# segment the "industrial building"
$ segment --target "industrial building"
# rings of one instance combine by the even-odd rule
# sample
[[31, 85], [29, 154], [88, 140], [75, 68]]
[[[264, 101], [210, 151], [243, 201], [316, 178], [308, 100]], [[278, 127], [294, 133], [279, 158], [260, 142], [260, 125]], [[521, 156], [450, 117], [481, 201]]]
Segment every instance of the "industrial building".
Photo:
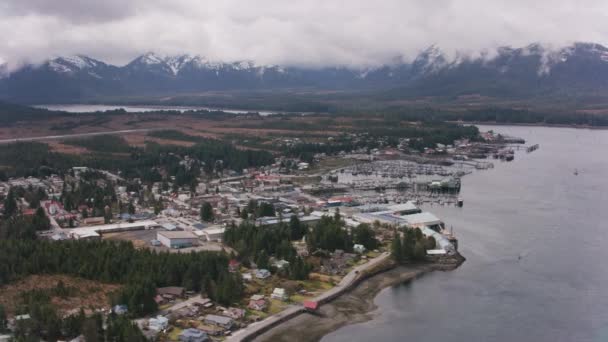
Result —
[[75, 228], [70, 230], [69, 232], [72, 237], [76, 239], [89, 239], [100, 238], [102, 233], [106, 233], [127, 231], [138, 230], [151, 229], [157, 227], [158, 223], [154, 221], [150, 220], [147, 220], [130, 223], [121, 223], [102, 225], [83, 227]]
[[162, 244], [167, 247], [172, 248], [182, 248], [191, 247], [198, 244], [198, 239], [193, 233], [185, 231], [158, 231], [157, 234], [157, 240]]
[[401, 217], [407, 221], [407, 225], [414, 228], [420, 228], [427, 227], [434, 230], [438, 232], [442, 231], [445, 227], [444, 223], [437, 217], [431, 213], [427, 212], [423, 212], [421, 213], [403, 216]]

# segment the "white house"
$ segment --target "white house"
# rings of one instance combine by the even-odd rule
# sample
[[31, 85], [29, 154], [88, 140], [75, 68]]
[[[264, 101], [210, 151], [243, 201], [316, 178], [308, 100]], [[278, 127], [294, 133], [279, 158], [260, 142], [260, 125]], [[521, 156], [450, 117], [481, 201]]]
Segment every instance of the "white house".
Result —
[[255, 274], [256, 278], [261, 279], [265, 279], [270, 277], [271, 275], [271, 273], [266, 269], [259, 269], [255, 271]]
[[167, 328], [169, 322], [167, 318], [159, 315], [155, 318], [153, 318], [149, 319], [148, 324], [149, 329], [152, 330], [157, 331], [161, 331]]
[[271, 293], [271, 298], [276, 299], [283, 301], [287, 300], [287, 298], [288, 298], [284, 288], [275, 288], [273, 291], [272, 295]]
[[366, 249], [363, 245], [359, 244], [354, 244], [353, 249], [355, 252], [361, 254], [365, 252], [366, 250]]

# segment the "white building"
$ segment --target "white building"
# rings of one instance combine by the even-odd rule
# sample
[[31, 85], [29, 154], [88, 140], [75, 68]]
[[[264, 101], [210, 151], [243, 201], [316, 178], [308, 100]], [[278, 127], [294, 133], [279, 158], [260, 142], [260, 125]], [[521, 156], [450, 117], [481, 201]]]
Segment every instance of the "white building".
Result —
[[272, 295], [271, 293], [271, 298], [276, 299], [283, 301], [287, 300], [287, 298], [288, 298], [284, 288], [275, 288], [273, 291]]
[[354, 244], [353, 249], [355, 252], [361, 254], [365, 252], [366, 250], [366, 249], [363, 245], [359, 244]]
[[221, 227], [213, 226], [203, 229], [201, 232], [207, 241], [215, 241], [220, 242], [222, 241], [225, 230], [225, 228]]
[[169, 322], [167, 318], [159, 315], [155, 318], [153, 318], [149, 319], [148, 323], [148, 327], [150, 330], [157, 331], [161, 331], [167, 328]]
[[157, 240], [162, 244], [167, 247], [172, 248], [179, 248], [190, 247], [197, 244], [198, 239], [195, 235], [190, 232], [184, 231], [158, 231], [157, 234]]
[[72, 237], [76, 239], [99, 238], [101, 234], [105, 233], [127, 231], [150, 229], [158, 226], [157, 222], [150, 220], [144, 220], [140, 221], [131, 223], [121, 223], [102, 225], [82, 227], [72, 229], [69, 231]]
[[443, 221], [431, 213], [427, 212], [422, 212], [422, 213], [407, 215], [400, 217], [407, 221], [407, 225], [414, 228], [420, 228], [427, 227], [437, 231], [440, 231], [444, 229], [444, 225]]

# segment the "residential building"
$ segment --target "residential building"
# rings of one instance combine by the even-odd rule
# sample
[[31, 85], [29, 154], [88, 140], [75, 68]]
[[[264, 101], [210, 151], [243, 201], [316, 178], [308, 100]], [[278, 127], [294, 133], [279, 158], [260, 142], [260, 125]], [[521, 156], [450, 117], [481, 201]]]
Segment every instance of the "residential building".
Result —
[[229, 272], [234, 273], [238, 271], [240, 266], [240, 264], [237, 260], [233, 259], [232, 258], [229, 262], [228, 266]]
[[120, 315], [126, 314], [128, 311], [128, 309], [126, 305], [115, 305], [112, 310], [115, 314]]
[[167, 318], [159, 315], [155, 318], [150, 318], [148, 322], [148, 328], [151, 330], [156, 331], [160, 331], [165, 330], [168, 326], [169, 322]]
[[234, 322], [232, 318], [228, 317], [210, 314], [207, 314], [204, 319], [205, 323], [221, 327], [225, 329], [231, 329], [234, 324]]
[[266, 269], [259, 269], [255, 271], [255, 274], [256, 278], [261, 279], [265, 279], [270, 277], [271, 275], [270, 271], [269, 271]]
[[181, 287], [169, 286], [171, 287], [165, 287], [157, 288], [156, 293], [160, 296], [164, 298], [170, 299], [172, 300], [178, 298], [183, 298], [185, 295], [185, 288]]
[[366, 250], [366, 249], [363, 245], [359, 244], [354, 244], [353, 249], [355, 252], [361, 254], [365, 252]]
[[271, 298], [276, 299], [283, 301], [287, 300], [288, 298], [288, 297], [284, 288], [275, 288], [273, 291], [272, 295], [271, 293]]
[[208, 335], [204, 332], [198, 329], [190, 328], [189, 328], [185, 330], [179, 335], [179, 340], [182, 342], [204, 342], [209, 341], [209, 339]]
[[272, 265], [278, 269], [283, 269], [288, 267], [290, 263], [288, 261], [281, 259], [283, 260], [276, 260]]
[[265, 311], [268, 305], [266, 300], [265, 300], [262, 295], [261, 298], [254, 299], [252, 295], [252, 297], [250, 301], [249, 300], [248, 308], [254, 310], [259, 311]]

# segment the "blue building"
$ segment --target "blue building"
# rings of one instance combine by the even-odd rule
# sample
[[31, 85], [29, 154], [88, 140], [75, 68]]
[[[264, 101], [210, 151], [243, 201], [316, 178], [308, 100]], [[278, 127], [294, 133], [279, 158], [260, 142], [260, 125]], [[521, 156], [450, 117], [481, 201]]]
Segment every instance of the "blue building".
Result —
[[208, 335], [204, 332], [200, 330], [192, 328], [191, 328], [184, 330], [179, 336], [179, 340], [183, 342], [204, 342], [209, 341], [209, 339]]

